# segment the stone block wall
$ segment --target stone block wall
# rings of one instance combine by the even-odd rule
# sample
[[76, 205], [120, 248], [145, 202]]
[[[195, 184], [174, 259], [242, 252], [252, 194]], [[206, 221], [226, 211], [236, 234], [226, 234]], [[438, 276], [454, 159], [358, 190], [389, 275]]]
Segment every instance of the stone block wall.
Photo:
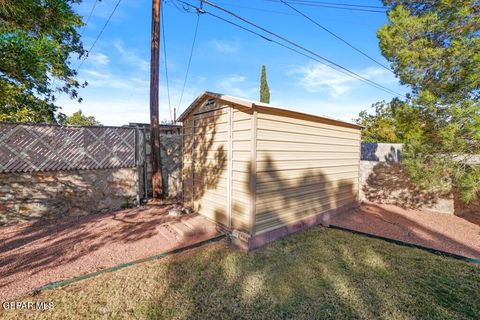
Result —
[[[182, 163], [182, 135], [177, 133], [172, 134], [161, 134], [161, 154], [162, 176], [163, 187], [166, 197], [170, 199], [180, 199], [182, 194], [182, 179], [181, 175]], [[144, 168], [140, 168], [141, 172], [140, 174], [142, 186], [146, 183], [147, 194], [150, 198], [152, 194], [151, 176], [152, 172], [151, 165], [151, 156], [150, 133], [147, 127], [145, 134], [146, 136], [146, 181], [145, 178]], [[144, 198], [144, 187], [142, 187], [142, 196]]]
[[[374, 143], [362, 143], [361, 151], [360, 174], [359, 183], [360, 187], [359, 196], [360, 200], [367, 200], [372, 202], [392, 204], [403, 207], [420, 209], [444, 213], [462, 215], [466, 214], [473, 215], [480, 221], [480, 198], [472, 203], [468, 204], [462, 203], [457, 195], [442, 196], [441, 197], [434, 193], [424, 191], [419, 188], [410, 180], [401, 163], [402, 157], [402, 144]], [[480, 156], [471, 158], [471, 165], [477, 165], [480, 163]]]
[[452, 197], [439, 197], [434, 193], [426, 192], [411, 182], [401, 163], [399, 162], [373, 161], [365, 161], [361, 160], [360, 167], [359, 196], [360, 200], [367, 200], [372, 202], [390, 204], [406, 208], [412, 208], [437, 212], [452, 214], [454, 213], [454, 202]]
[[111, 211], [132, 205], [139, 191], [138, 174], [136, 168], [117, 168], [113, 169], [57, 171], [25, 173], [0, 173], [0, 226], [10, 225], [18, 222], [34, 220], [45, 218], [55, 218], [63, 216], [80, 216], [92, 213]]

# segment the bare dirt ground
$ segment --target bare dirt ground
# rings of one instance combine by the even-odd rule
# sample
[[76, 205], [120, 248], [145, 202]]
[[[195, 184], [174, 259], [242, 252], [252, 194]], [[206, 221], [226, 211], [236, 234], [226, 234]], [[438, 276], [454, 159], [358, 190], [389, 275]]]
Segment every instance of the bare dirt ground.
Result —
[[331, 225], [405, 242], [475, 259], [480, 259], [480, 225], [466, 219], [453, 215], [403, 209], [399, 207], [391, 205], [376, 204], [367, 202], [363, 204], [358, 208], [332, 217], [331, 221]]
[[62, 280], [134, 260], [144, 258], [180, 247], [200, 242], [218, 234], [214, 223], [202, 217], [194, 215], [186, 215], [176, 218], [171, 217], [167, 213], [171, 206], [153, 206], [125, 210], [103, 214], [97, 214], [76, 218], [63, 218], [53, 221], [42, 221], [22, 224], [0, 229], [0, 302], [26, 294], [39, 287], [48, 283]]

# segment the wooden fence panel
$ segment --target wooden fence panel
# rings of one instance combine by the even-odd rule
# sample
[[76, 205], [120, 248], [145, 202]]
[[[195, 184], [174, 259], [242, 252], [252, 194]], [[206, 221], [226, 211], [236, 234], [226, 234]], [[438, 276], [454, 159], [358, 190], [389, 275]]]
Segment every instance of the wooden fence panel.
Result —
[[7, 123], [0, 123], [0, 173], [11, 172], [24, 172], [86, 169], [96, 169], [130, 167], [134, 167], [136, 163], [135, 145], [136, 141], [135, 128], [96, 126], [77, 127], [50, 125]]

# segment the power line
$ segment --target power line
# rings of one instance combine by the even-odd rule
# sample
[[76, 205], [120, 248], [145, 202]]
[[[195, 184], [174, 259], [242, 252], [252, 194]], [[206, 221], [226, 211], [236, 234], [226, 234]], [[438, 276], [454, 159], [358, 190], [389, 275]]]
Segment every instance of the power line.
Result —
[[87, 53], [77, 68], [76, 70], [77, 74], [79, 70], [82, 66], [85, 60], [86, 60], [96, 44], [103, 33], [107, 26], [117, 9], [122, 0], [118, 0], [110, 15], [105, 23], [97, 36], [91, 46]]
[[386, 9], [382, 6], [365, 5], [353, 4], [346, 3], [330, 2], [321, 1], [309, 0], [289, 0], [290, 2], [303, 3], [313, 4], [328, 5], [342, 6], [351, 7], [363, 8], [380, 9]]
[[243, 8], [244, 9], [257, 11], [261, 12], [265, 12], [277, 14], [294, 16], [294, 14], [288, 12], [273, 10], [266, 9], [260, 8], [234, 4], [223, 2], [218, 2], [217, 0], [217, 3], [220, 3], [224, 5], [224, 6], [231, 7]]
[[[202, 6], [202, 2], [199, 9], [195, 7], [190, 5], [191, 7], [196, 8], [197, 12], [197, 18], [195, 28], [194, 35], [191, 48], [186, 72], [182, 89], [178, 106], [178, 111], [180, 114], [180, 109], [183, 97], [186, 84], [188, 77], [189, 72], [192, 58], [195, 45], [197, 37], [199, 23], [200, 19], [200, 15], [203, 11]], [[188, 5], [190, 4], [184, 3]]]
[[87, 19], [85, 23], [85, 27], [87, 26], [92, 16], [97, 4], [98, 4], [99, 0], [95, 0], [95, 1], [89, 14]]
[[285, 1], [283, 0], [278, 0], [302, 16], [322, 29], [330, 34], [350, 47], [361, 54], [377, 64], [383, 68], [393, 73], [393, 71], [389, 68], [366, 53], [356, 47], [341, 37], [325, 27], [301, 11], [297, 9]]
[[[337, 9], [352, 11], [368, 12], [377, 13], [381, 13], [385, 14], [386, 12], [385, 10], [362, 8], [351, 7], [335, 5], [329, 5], [317, 3], [305, 2], [294, 2], [290, 0], [289, 2], [292, 3], [305, 6], [316, 7], [326, 8]], [[264, 1], [275, 2], [279, 2], [276, 0], [266, 0]]]
[[166, 37], [166, 34], [164, 20], [164, 15], [163, 13], [164, 9], [164, 5], [161, 9], [161, 33], [163, 41], [164, 60], [167, 91], [168, 102], [170, 115], [172, 121], [173, 121], [173, 117], [171, 105], [170, 91], [169, 84], [168, 68], [167, 59]]
[[[232, 25], [237, 27], [262, 38], [263, 39], [270, 42], [274, 43], [287, 49], [297, 53], [305, 57], [326, 65], [323, 61], [319, 60], [319, 59], [307, 54], [306, 53], [291, 47], [273, 39], [267, 37], [261, 34], [250, 29], [228, 20], [224, 18], [214, 14], [210, 12], [205, 11], [205, 13], [225, 22]], [[352, 75], [348, 73], [338, 69], [334, 69], [337, 71], [348, 76], [352, 77]], [[354, 78], [361, 81], [362, 81], [362, 79], [355, 77]], [[385, 91], [384, 89], [377, 87], [375, 88]], [[392, 92], [388, 92], [388, 93], [393, 94]]]
[[[203, 2], [220, 10], [232, 15], [238, 19], [243, 21], [257, 28], [282, 40], [308, 53], [306, 54], [283, 44], [272, 40], [261, 35], [263, 39], [274, 42], [284, 47], [309, 58], [321, 63], [337, 71], [347, 75], [355, 79], [359, 80], [372, 86], [395, 96], [402, 96], [402, 95], [384, 86], [366, 78], [328, 59], [323, 57], [316, 53], [294, 42], [279, 35], [260, 26], [241, 17], [236, 14], [216, 5], [205, 0], [200, 0]], [[176, 0], [179, 2], [189, 6], [197, 10], [197, 11], [201, 10], [202, 13], [209, 13], [204, 10], [181, 0]], [[313, 59], [312, 56], [318, 57]]]
[[[235, 13], [221, 7], [206, 0], [199, 0], [204, 3], [235, 17], [236, 18], [252, 26], [278, 38], [301, 50], [306, 52], [318, 58], [323, 61], [322, 63], [333, 69], [339, 71], [341, 70], [347, 72], [349, 76], [355, 78], [371, 85], [375, 87], [391, 94], [395, 96], [404, 96], [384, 86], [366, 78], [360, 75], [355, 72], [348, 69], [322, 56], [317, 53], [298, 44], [290, 40], [254, 23], [240, 16]], [[197, 8], [190, 4], [180, 0], [176, 0], [194, 8]], [[202, 8], [201, 10], [205, 12]]]
[[217, 15], [210, 12], [205, 11], [205, 13], [218, 19], [232, 25], [244, 30], [257, 36], [260, 37], [265, 40], [276, 44], [293, 51], [310, 59], [312, 59], [321, 63], [323, 63], [322, 61], [318, 59], [296, 49], [288, 46], [280, 42], [273, 39], [267, 37], [253, 30], [233, 22]]
[[[80, 35], [81, 38], [83, 36], [83, 32], [88, 24], [92, 16], [97, 4], [102, 0], [95, 0], [95, 1], [92, 7], [85, 23], [85, 24], [81, 30]], [[82, 65], [84, 60], [88, 57], [88, 52], [87, 50], [87, 55], [81, 62], [77, 68], [76, 71], [78, 74], [78, 71]], [[54, 87], [57, 86], [57, 82], [56, 79], [54, 79], [53, 84]], [[60, 91], [59, 97], [64, 92], [62, 91]], [[115, 7], [114, 11], [116, 9]], [[98, 40], [97, 38], [96, 40]], [[117, 5], [118, 7], [118, 4]], [[102, 31], [103, 33], [103, 30]], [[92, 47], [93, 49], [93, 46]]]

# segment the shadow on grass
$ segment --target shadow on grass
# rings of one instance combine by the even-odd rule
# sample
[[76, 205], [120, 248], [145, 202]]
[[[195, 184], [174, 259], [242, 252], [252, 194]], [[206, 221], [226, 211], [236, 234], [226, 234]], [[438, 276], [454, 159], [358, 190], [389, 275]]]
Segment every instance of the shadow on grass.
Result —
[[233, 251], [228, 246], [216, 245], [172, 259], [159, 277], [168, 276], [154, 293], [146, 311], [150, 319], [323, 319], [423, 318], [434, 319], [471, 319], [480, 317], [480, 292], [477, 287], [480, 282], [480, 271], [477, 266], [433, 255], [416, 249], [406, 248], [336, 230], [318, 228], [294, 235], [249, 254]]

